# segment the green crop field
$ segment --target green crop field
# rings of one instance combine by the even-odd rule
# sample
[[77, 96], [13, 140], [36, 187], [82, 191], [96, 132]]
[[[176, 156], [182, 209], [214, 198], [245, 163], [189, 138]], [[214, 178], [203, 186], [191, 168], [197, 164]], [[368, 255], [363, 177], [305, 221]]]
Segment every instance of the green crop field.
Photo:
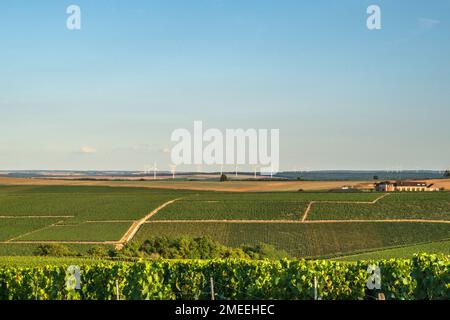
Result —
[[308, 204], [307, 202], [291, 201], [244, 200], [240, 201], [234, 201], [230, 200], [226, 201], [222, 200], [197, 201], [183, 200], [166, 207], [153, 217], [153, 220], [213, 220], [217, 219], [222, 220], [242, 219], [255, 220], [299, 220], [303, 214]]
[[[32, 258], [35, 254], [40, 244], [36, 242], [37, 243], [17, 243], [11, 242], [9, 243], [0, 243], [0, 257], [6, 257], [10, 256], [19, 257], [28, 257]], [[63, 245], [76, 255], [79, 255], [85, 257], [90, 257], [88, 251], [94, 247], [100, 247], [106, 250], [112, 249], [115, 247], [112, 245], [101, 244], [91, 245], [73, 243], [68, 244]]]
[[403, 258], [411, 258], [414, 254], [421, 253], [443, 254], [450, 255], [450, 240], [441, 240], [443, 241], [438, 241], [415, 245], [411, 245], [395, 248], [378, 250], [347, 256], [340, 257], [337, 259], [332, 259], [335, 260], [351, 261], [370, 260], [382, 259]]
[[450, 238], [450, 224], [406, 223], [323, 223], [317, 224], [283, 223], [168, 223], [153, 222], [145, 225], [136, 236], [135, 240], [140, 242], [153, 236], [172, 236], [177, 237], [184, 235], [196, 237], [205, 235], [211, 238], [229, 246], [239, 246], [243, 244], [255, 244], [262, 242], [274, 245], [278, 249], [284, 250], [296, 257], [318, 257], [356, 252], [379, 248]]
[[2, 218], [4, 219], [0, 219], [0, 240], [3, 241], [9, 240], [23, 234], [38, 230], [54, 223], [58, 222], [61, 219], [51, 218], [34, 218], [28, 219], [6, 218], [8, 219]]
[[119, 240], [131, 225], [131, 223], [125, 222], [108, 223], [96, 222], [94, 223], [84, 223], [77, 225], [60, 225], [47, 228], [20, 238], [21, 241], [115, 241]]
[[72, 265], [91, 264], [98, 263], [98, 259], [94, 259], [71, 257], [40, 257], [30, 256], [8, 257], [0, 257], [0, 268], [3, 267], [44, 267], [49, 265], [68, 266]]
[[[156, 190], [141, 188], [88, 187], [80, 186], [0, 186], [0, 241], [100, 241], [118, 241], [131, 225], [134, 220], [140, 219], [165, 202], [180, 196], [191, 194], [185, 191]], [[96, 223], [86, 223], [92, 221]]]
[[382, 195], [377, 193], [363, 193], [297, 192], [245, 193], [219, 193], [205, 192], [203, 193], [185, 196], [182, 200], [175, 203], [165, 208], [152, 218], [152, 220], [300, 220], [302, 217], [310, 201], [323, 201], [370, 202], [376, 199]]
[[47, 186], [42, 187], [12, 188], [3, 187], [0, 191], [0, 216], [73, 216], [65, 221], [69, 223], [77, 223], [89, 220], [133, 220], [141, 218], [161, 204], [175, 197], [182, 192], [165, 191], [136, 188], [88, 187]]
[[[32, 255], [39, 242], [74, 242], [67, 245], [83, 255], [94, 244], [105, 246], [110, 243], [115, 243], [125, 235], [134, 222], [144, 217], [161, 205], [171, 200], [179, 199], [157, 212], [136, 234], [134, 241], [141, 242], [152, 236], [208, 236], [228, 246], [252, 245], [265, 242], [296, 257], [325, 257], [361, 254], [388, 256], [394, 255], [402, 256], [421, 249], [433, 252], [446, 251], [447, 246], [442, 244], [441, 240], [450, 238], [450, 224], [418, 222], [387, 222], [323, 223], [316, 220], [354, 220], [419, 219], [450, 220], [450, 193], [445, 192], [427, 193], [396, 193], [380, 198], [385, 194], [374, 192], [339, 193], [327, 192], [223, 192], [135, 188], [129, 187], [67, 186], [0, 186], [0, 255]], [[312, 201], [306, 222], [310, 221], [317, 223], [300, 223], [308, 206]], [[207, 220], [235, 220], [231, 222], [212, 223]], [[204, 220], [183, 223], [169, 220]], [[256, 222], [245, 223], [238, 220], [251, 220]]]
[[383, 195], [382, 193], [370, 192], [342, 193], [324, 192], [204, 192], [200, 193], [187, 194], [184, 199], [188, 200], [211, 201], [297, 201], [301, 202], [318, 201], [355, 201], [370, 202]]
[[388, 196], [379, 201], [375, 204], [329, 203], [315, 203], [309, 215], [309, 220], [331, 220], [354, 219], [425, 219], [450, 220], [450, 193], [446, 192], [434, 192], [430, 193], [395, 193]]

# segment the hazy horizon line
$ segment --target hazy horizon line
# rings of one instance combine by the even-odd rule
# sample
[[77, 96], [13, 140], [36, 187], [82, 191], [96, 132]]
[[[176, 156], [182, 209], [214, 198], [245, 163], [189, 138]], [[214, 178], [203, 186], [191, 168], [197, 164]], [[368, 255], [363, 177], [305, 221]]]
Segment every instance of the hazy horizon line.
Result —
[[[450, 169], [422, 168], [420, 169], [315, 169], [293, 170], [281, 170], [277, 173], [296, 172], [416, 172], [420, 171], [431, 172], [443, 172]], [[144, 170], [130, 169], [0, 169], [0, 172], [68, 172], [144, 172]], [[220, 173], [220, 170], [203, 171], [189, 170], [177, 170], [177, 173]], [[247, 172], [252, 173], [255, 171], [249, 170], [238, 170], [238, 172]], [[160, 173], [166, 172], [170, 173], [170, 170], [156, 170]], [[231, 172], [235, 173], [235, 170], [223, 170], [223, 172]], [[153, 172], [151, 169], [149, 172]]]

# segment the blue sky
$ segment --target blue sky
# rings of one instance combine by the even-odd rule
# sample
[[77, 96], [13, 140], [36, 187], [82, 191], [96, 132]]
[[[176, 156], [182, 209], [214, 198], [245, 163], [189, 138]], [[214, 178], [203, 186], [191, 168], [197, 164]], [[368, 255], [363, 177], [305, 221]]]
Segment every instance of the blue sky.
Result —
[[[450, 0], [380, 1], [217, 0], [89, 1], [49, 1], [1, 0], [0, 5], [0, 170], [25, 169], [121, 169], [138, 170], [156, 161], [163, 170], [169, 163], [170, 133], [177, 128], [192, 128], [193, 120], [202, 120], [207, 128], [280, 128], [281, 169], [444, 169], [450, 167], [450, 125]], [[73, 3], [81, 7], [82, 30], [69, 32], [66, 27], [66, 8]], [[371, 4], [380, 5], [382, 15], [382, 30], [370, 31], [366, 28], [366, 9]]]

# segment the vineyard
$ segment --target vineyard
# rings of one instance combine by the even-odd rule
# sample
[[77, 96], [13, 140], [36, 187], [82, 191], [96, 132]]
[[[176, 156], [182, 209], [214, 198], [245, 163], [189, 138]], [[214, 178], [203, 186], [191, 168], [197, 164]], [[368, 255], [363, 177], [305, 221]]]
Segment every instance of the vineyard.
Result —
[[9, 218], [0, 220], [0, 240], [8, 240], [21, 235], [21, 234], [25, 234], [53, 224], [59, 221], [59, 219], [55, 218], [26, 219], [20, 218]]
[[141, 242], [152, 236], [171, 236], [188, 235], [194, 237], [205, 235], [223, 244], [235, 247], [245, 244], [256, 244], [261, 242], [273, 245], [280, 250], [284, 250], [295, 257], [306, 257], [310, 258], [323, 257], [332, 257], [344, 254], [349, 254], [388, 247], [399, 246], [450, 238], [450, 225], [436, 225], [425, 223], [323, 223], [316, 224], [296, 223], [231, 223], [209, 222], [199, 223], [195, 222], [187, 223], [155, 223], [147, 223], [136, 236], [135, 241]]
[[[275, 261], [223, 260], [160, 261], [131, 263], [119, 262], [110, 262], [91, 264], [84, 264], [70, 268], [66, 265], [53, 265], [29, 267], [0, 267], [0, 300], [16, 299], [25, 300], [97, 299], [101, 300], [124, 299], [138, 300], [143, 299], [161, 300], [184, 299], [210, 299], [210, 282], [214, 282], [216, 299], [313, 299], [316, 289], [318, 298], [325, 300], [336, 299], [374, 299], [376, 292], [367, 291], [367, 284], [370, 276], [367, 271], [370, 264], [378, 266], [381, 272], [381, 290], [387, 299], [448, 299], [450, 295], [450, 260], [448, 256], [419, 255], [410, 260], [398, 259], [351, 263], [324, 261], [291, 261], [287, 260]], [[73, 268], [79, 268], [79, 278], [74, 277]]]
[[70, 225], [60, 225], [36, 231], [27, 235], [21, 236], [17, 241], [73, 241], [82, 241], [88, 239], [88, 241], [98, 242], [107, 241], [113, 241], [119, 239], [127, 230], [130, 226], [130, 223], [126, 222], [103, 223], [101, 222], [90, 222], [74, 226]]
[[221, 200], [197, 201], [182, 200], [177, 202], [172, 205], [165, 208], [158, 213], [152, 220], [215, 220], [226, 219], [231, 220], [235, 219], [260, 220], [300, 220], [300, 219], [308, 204], [307, 202], [295, 201], [277, 201], [257, 200], [225, 201]]
[[297, 201], [301, 202], [320, 201], [343, 201], [370, 202], [375, 200], [381, 195], [378, 193], [365, 192], [349, 193], [319, 192], [201, 192], [203, 193], [187, 194], [184, 200], [195, 201]]
[[33, 255], [39, 245], [45, 243], [61, 243], [66, 245], [74, 252], [82, 256], [93, 246], [102, 246], [108, 249], [125, 245], [130, 241], [138, 245], [150, 237], [159, 236], [179, 237], [186, 236], [197, 237], [206, 236], [226, 246], [235, 247], [264, 243], [285, 251], [294, 258], [324, 258], [355, 255], [379, 251], [378, 257], [390, 256], [387, 249], [396, 250], [393, 255], [397, 257], [412, 257], [414, 246], [430, 243], [439, 243], [437, 252], [448, 252], [450, 235], [450, 192], [384, 194], [373, 192], [222, 192], [139, 188], [135, 187], [57, 186], [0, 186], [0, 256], [20, 256]]
[[134, 221], [143, 217], [150, 211], [176, 195], [186, 193], [184, 192], [163, 191], [155, 192], [140, 188], [85, 187], [53, 186], [21, 186], [19, 187], [0, 187], [0, 240], [9, 243], [35, 241], [75, 241], [98, 242], [117, 241], [130, 227]]
[[330, 203], [316, 203], [313, 207], [309, 216], [310, 220], [358, 219], [425, 219], [450, 220], [450, 194], [446, 192], [436, 192], [434, 193], [395, 193], [374, 204]]
[[419, 252], [425, 252], [433, 254], [441, 254], [450, 255], [450, 240], [441, 240], [437, 241], [427, 242], [421, 244], [407, 245], [394, 248], [383, 249], [365, 252], [348, 256], [343, 256], [336, 259], [339, 260], [348, 261], [371, 260], [376, 260], [386, 258], [401, 258], [407, 255], [412, 256]]
[[68, 224], [73, 224], [91, 220], [101, 221], [106, 220], [132, 220], [140, 218], [146, 214], [154, 207], [174, 197], [174, 193], [178, 194], [184, 192], [177, 192], [165, 191], [153, 192], [147, 189], [133, 188], [91, 187], [72, 187], [66, 186], [34, 187], [29, 186], [25, 187], [0, 187], [0, 217], [39, 217], [56, 216], [60, 217]]

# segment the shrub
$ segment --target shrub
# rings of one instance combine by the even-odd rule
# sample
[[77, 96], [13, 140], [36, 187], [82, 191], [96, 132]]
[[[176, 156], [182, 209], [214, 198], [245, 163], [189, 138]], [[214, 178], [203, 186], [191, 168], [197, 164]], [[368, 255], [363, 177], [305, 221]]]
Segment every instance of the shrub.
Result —
[[42, 244], [37, 247], [34, 253], [35, 255], [40, 256], [71, 256], [75, 255], [67, 246], [60, 244]]
[[90, 256], [95, 257], [108, 257], [109, 255], [109, 250], [106, 248], [102, 246], [95, 246], [87, 250], [87, 254]]
[[243, 251], [252, 259], [258, 260], [267, 259], [278, 259], [287, 258], [290, 256], [289, 255], [286, 251], [282, 250], [278, 250], [272, 245], [264, 243], [260, 243], [255, 246], [245, 246], [243, 247]]
[[134, 242], [127, 244], [122, 250], [117, 251], [111, 256], [118, 257], [158, 258], [171, 259], [225, 259], [229, 258], [244, 259], [254, 259], [258, 260], [267, 259], [277, 259], [290, 257], [286, 251], [276, 249], [274, 246], [263, 243], [253, 246], [243, 246], [239, 248], [228, 247], [208, 237], [201, 237], [193, 238], [185, 236], [180, 238], [158, 237], [153, 237], [146, 240], [141, 244]]
[[208, 237], [200, 237], [196, 238], [184, 237], [174, 239], [165, 237], [156, 237], [146, 240], [139, 246], [136, 244], [131, 244], [132, 249], [127, 247], [125, 251], [134, 256], [138, 256], [144, 254], [147, 256], [160, 257], [168, 259], [204, 259], [227, 258], [249, 258], [240, 248], [229, 248]]

